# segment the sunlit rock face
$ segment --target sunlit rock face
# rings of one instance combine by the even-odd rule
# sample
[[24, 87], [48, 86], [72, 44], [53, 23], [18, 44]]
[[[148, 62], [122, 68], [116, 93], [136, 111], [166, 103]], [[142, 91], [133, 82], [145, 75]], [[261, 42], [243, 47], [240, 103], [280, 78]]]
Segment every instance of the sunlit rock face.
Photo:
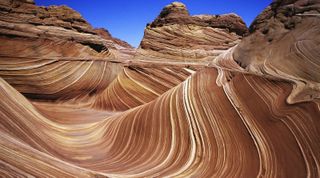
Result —
[[76, 97], [80, 95], [98, 92], [103, 89], [116, 77], [117, 73], [121, 71], [122, 67], [109, 61], [114, 61], [127, 60], [132, 57], [134, 49], [129, 45], [118, 39], [113, 38], [110, 34], [105, 35], [101, 30], [95, 30], [83, 19], [79, 13], [66, 6], [58, 6], [40, 7], [36, 6], [30, 1], [8, 0], [4, 0], [0, 2], [0, 54], [1, 58], [0, 67], [0, 76], [21, 92], [32, 98], [45, 99], [51, 99], [55, 100]]
[[[104, 43], [106, 50], [99, 52], [77, 41], [67, 40], [67, 36], [54, 38], [44, 35], [34, 37], [10, 36], [1, 26], [0, 53], [0, 177], [259, 177], [305, 177], [316, 178], [320, 177], [320, 101], [316, 96], [320, 95], [317, 89], [319, 73], [315, 71], [318, 67], [319, 60], [317, 46], [319, 2], [313, 1], [297, 1], [277, 1], [273, 3], [262, 12], [251, 26], [248, 35], [246, 28], [241, 32], [235, 22], [220, 28], [196, 24], [197, 28], [213, 28], [216, 35], [219, 28], [228, 37], [235, 35], [236, 39], [233, 45], [225, 46], [218, 57], [216, 51], [217, 47], [222, 45], [219, 40], [205, 41], [207, 59], [185, 57], [186, 61], [180, 60], [181, 54], [169, 54], [167, 49], [154, 52], [150, 49], [145, 49], [143, 59], [140, 46], [134, 60], [130, 58], [135, 50], [125, 43], [111, 37], [105, 29], [93, 29], [93, 33], [81, 32], [83, 36], [111, 42]], [[169, 23], [181, 26], [191, 18], [183, 3], [173, 3], [164, 8], [154, 25], [164, 24], [160, 27], [149, 27], [153, 30], [164, 27]], [[195, 56], [199, 43], [192, 30], [177, 33], [194, 37], [186, 44], [178, 41], [175, 47], [170, 46], [171, 52], [182, 48]], [[31, 7], [38, 9], [32, 1], [1, 1], [1, 6], [10, 8], [15, 4], [20, 4], [19, 16], [27, 16], [26, 10]], [[302, 96], [311, 91], [315, 94], [303, 102], [292, 96]], [[221, 17], [205, 16], [196, 16], [196, 18], [211, 20], [213, 25]], [[293, 95], [299, 88], [299, 80], [310, 90], [300, 90], [302, 95]], [[14, 12], [0, 13], [2, 21], [7, 16]], [[170, 39], [162, 40], [162, 46], [170, 44]], [[14, 21], [9, 21], [9, 27], [16, 27]], [[56, 26], [46, 26], [50, 30], [60, 28]], [[75, 33], [74, 29], [69, 29], [70, 34]], [[304, 44], [302, 39], [307, 39], [308, 43]]]
[[12, 38], [24, 38], [37, 40], [40, 39], [47, 39], [54, 40], [59, 39], [69, 41], [73, 41], [89, 47], [97, 52], [100, 52], [107, 49], [107, 45], [112, 45], [110, 41], [105, 40], [96, 35], [95, 34], [93, 28], [83, 19], [79, 13], [66, 6], [61, 6], [39, 7], [24, 1], [16, 0], [4, 0], [0, 2], [1, 10], [1, 32], [0, 30], [1, 36]]
[[94, 32], [104, 39], [109, 40], [113, 42], [113, 45], [107, 47], [113, 49], [113, 53], [116, 53], [117, 55], [115, 58], [119, 60], [127, 60], [132, 58], [135, 53], [136, 50], [129, 44], [126, 42], [112, 36], [107, 29], [101, 28], [98, 28], [94, 29]]
[[211, 15], [200, 15], [190, 16], [185, 4], [175, 2], [163, 8], [160, 14], [152, 23], [148, 24], [145, 30], [144, 37], [137, 51], [135, 59], [146, 60], [160, 60], [164, 59], [168, 60], [189, 61], [203, 61], [209, 56], [217, 56], [223, 51], [237, 44], [248, 31], [246, 25], [239, 16], [235, 14]]
[[163, 66], [155, 67], [147, 67], [131, 66], [123, 69], [123, 70], [111, 84], [100, 94], [98, 94], [92, 106], [97, 109], [109, 110], [114, 111], [124, 111], [152, 101], [170, 89], [176, 86], [182, 82], [190, 75], [195, 72], [194, 70], [181, 67], [176, 67], [172, 66], [168, 67]]
[[247, 72], [255, 74], [288, 80], [294, 83], [294, 89], [289, 97], [287, 101], [290, 103], [309, 101], [320, 97], [319, 93], [320, 89], [320, 67], [319, 63], [320, 55], [319, 51], [320, 47], [320, 30], [319, 26], [320, 22], [320, 12], [319, 1], [309, 1], [300, 0], [296, 1], [275, 1], [260, 14], [250, 26], [250, 35], [242, 40], [240, 44], [230, 51], [228, 57], [221, 56], [215, 61], [220, 61], [229, 57], [229, 61], [234, 61], [238, 63], [241, 69]]

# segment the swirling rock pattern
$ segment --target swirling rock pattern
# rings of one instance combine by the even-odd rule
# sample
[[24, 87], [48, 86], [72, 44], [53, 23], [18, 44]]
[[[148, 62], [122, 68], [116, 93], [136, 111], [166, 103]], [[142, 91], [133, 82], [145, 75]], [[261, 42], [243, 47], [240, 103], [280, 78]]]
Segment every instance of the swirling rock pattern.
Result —
[[206, 60], [206, 57], [211, 56], [217, 56], [223, 51], [237, 44], [244, 35], [248, 32], [247, 28], [241, 18], [235, 14], [213, 15], [200, 15], [190, 16], [189, 13], [184, 4], [175, 2], [165, 7], [157, 18], [151, 23], [147, 25], [142, 42], [137, 50], [137, 53], [134, 59], [160, 60], [164, 59], [168, 60], [189, 61], [195, 61]]
[[[43, 40], [31, 41], [9, 40], [11, 41], [4, 40], [0, 45], [1, 58], [0, 63], [0, 76], [21, 92], [33, 98], [51, 99], [55, 100], [59, 99], [75, 97], [81, 95], [86, 95], [92, 92], [98, 92], [108, 86], [121, 70], [121, 66], [117, 63], [113, 63], [104, 59], [95, 59], [96, 53], [87, 47], [81, 45], [63, 41], [55, 42]], [[13, 49], [12, 45], [18, 45]], [[36, 54], [41, 57], [35, 57]]]
[[85, 21], [79, 13], [66, 6], [59, 6], [39, 7], [34, 5], [33, 1], [17, 0], [2, 0], [0, 3], [0, 35], [13, 38], [25, 38], [34, 40], [41, 39], [49, 39], [53, 40], [57, 39], [75, 42], [80, 44], [85, 45], [98, 52], [104, 51], [110, 48], [117, 48], [116, 43], [119, 46], [127, 48], [133, 48], [120, 40], [110, 36], [106, 39], [104, 34], [103, 37], [99, 36], [99, 30], [94, 30], [89, 23]]
[[[208, 56], [209, 62], [181, 61], [179, 57], [160, 58], [158, 54], [154, 56], [149, 50], [143, 58], [134, 60], [125, 60], [125, 56], [130, 57], [130, 49], [125, 53], [118, 48], [109, 46], [107, 50], [99, 52], [83, 44], [62, 39], [54, 40], [46, 37], [34, 40], [1, 36], [0, 53], [0, 177], [7, 177], [291, 177], [320, 177], [320, 101], [316, 96], [302, 102], [288, 102], [297, 86], [296, 78], [300, 77], [308, 85], [311, 81], [318, 85], [316, 73], [311, 73], [317, 68], [318, 58], [314, 45], [316, 41], [295, 48], [308, 53], [292, 51], [307, 62], [313, 61], [314, 66], [310, 70], [292, 59], [292, 72], [276, 66], [285, 64], [288, 56], [276, 53], [277, 43], [269, 42], [259, 39], [253, 40], [261, 28], [268, 28], [278, 21], [267, 18], [278, 18], [277, 13], [286, 14], [281, 7], [294, 3], [290, 1], [276, 1], [259, 16], [251, 27], [251, 34], [243, 39], [238, 45], [228, 48], [217, 57], [213, 55]], [[174, 19], [189, 16], [183, 4], [175, 3], [166, 7], [160, 15]], [[311, 23], [310, 30], [316, 31], [316, 13], [311, 9], [319, 7], [312, 0], [307, 7], [309, 13], [302, 15], [306, 23]], [[293, 41], [288, 40], [287, 36], [303, 30], [302, 26], [295, 24], [294, 28], [278, 34], [280, 39], [289, 41], [280, 43], [291, 45]], [[248, 47], [257, 44], [266, 47], [279, 56], [264, 59], [265, 51], [256, 51]], [[11, 3], [18, 3], [35, 8], [33, 1], [5, 1]], [[264, 61], [264, 65], [271, 68], [255, 68], [256, 64], [255, 58]], [[304, 37], [309, 39], [316, 34], [309, 31]], [[275, 14], [268, 16], [271, 7], [276, 7]], [[312, 88], [316, 95], [320, 93], [316, 88]], [[161, 24], [163, 19], [159, 18], [156, 22]], [[306, 5], [298, 0], [295, 4]], [[120, 45], [111, 40], [114, 46]], [[243, 61], [246, 55], [249, 61]], [[169, 56], [165, 51], [162, 56]]]
[[10, 0], [5, 0], [0, 2], [0, 55], [1, 59], [0, 64], [0, 76], [25, 95], [31, 98], [57, 100], [62, 100], [89, 95], [101, 92], [108, 86], [121, 70], [123, 65], [118, 62], [130, 59], [133, 55], [134, 49], [130, 46], [118, 39], [113, 38], [110, 34], [107, 34], [94, 29], [83, 19], [79, 13], [65, 6], [57, 6], [41, 7], [35, 6], [32, 1]]
[[123, 111], [149, 102], [155, 99], [165, 92], [177, 85], [183, 81], [191, 74], [196, 71], [190, 69], [174, 67], [148, 68], [144, 68], [137, 66], [130, 66], [129, 68], [124, 68], [122, 73], [120, 73], [117, 77], [102, 93], [98, 95], [93, 105], [94, 108], [98, 108], [106, 110], [119, 111]]
[[[293, 90], [287, 101], [290, 103], [294, 103], [313, 100], [315, 98], [319, 98], [320, 84], [319, 86], [320, 76], [319, 60], [320, 56], [319, 50], [320, 44], [320, 32], [319, 28], [320, 18], [320, 1], [316, 0], [312, 1], [297, 0], [299, 1], [275, 1], [258, 16], [250, 27], [251, 34], [240, 42], [231, 55], [227, 55], [231, 58], [229, 61], [235, 61], [247, 72], [267, 76], [289, 80], [295, 83]], [[222, 61], [222, 59], [216, 59], [216, 61]]]
[[[164, 177], [186, 176], [207, 177], [246, 177], [261, 176], [272, 177], [276, 176], [285, 177], [319, 177], [319, 171], [319, 117], [319, 101], [293, 105], [285, 104], [285, 99], [292, 89], [289, 83], [270, 80], [255, 76], [240, 74], [236, 74], [230, 82], [220, 88], [216, 83], [218, 72], [214, 69], [204, 69], [149, 103], [103, 119], [86, 123], [77, 122], [76, 117], [73, 123], [64, 120], [62, 114], [59, 122], [45, 117], [36, 110], [34, 106], [15, 90], [2, 80], [1, 87], [1, 131], [6, 139], [11, 140], [12, 144], [2, 141], [5, 148], [19, 147], [19, 143], [32, 152], [41, 152], [41, 156], [34, 158], [35, 160], [50, 159], [46, 161], [62, 167], [53, 169], [66, 175], [75, 169], [113, 177], [151, 177], [155, 176]], [[20, 169], [22, 159], [12, 159], [11, 154], [3, 154], [0, 159], [10, 163], [10, 167], [3, 166], [5, 170]], [[45, 172], [46, 166], [23, 168], [26, 173], [42, 176], [57, 174]], [[15, 150], [18, 155], [25, 155], [23, 151]], [[65, 168], [70, 165], [70, 169]]]

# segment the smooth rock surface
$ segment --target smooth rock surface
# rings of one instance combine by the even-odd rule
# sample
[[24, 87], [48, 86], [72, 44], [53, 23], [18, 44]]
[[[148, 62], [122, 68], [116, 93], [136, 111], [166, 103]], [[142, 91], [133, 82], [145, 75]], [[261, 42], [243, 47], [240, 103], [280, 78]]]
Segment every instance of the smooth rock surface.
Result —
[[[0, 29], [0, 177], [206, 177], [275, 177], [296, 178], [305, 177], [320, 178], [320, 124], [319, 74], [319, 53], [318, 37], [319, 28], [319, 1], [279, 0], [268, 6], [250, 27], [250, 33], [230, 32], [233, 27], [238, 28], [236, 19], [242, 20], [234, 15], [226, 15], [229, 26], [211, 27], [203, 21], [222, 24], [221, 17], [203, 15], [191, 17], [183, 4], [175, 3], [166, 6], [155, 22], [155, 27], [148, 26], [142, 43], [148, 48], [140, 48], [136, 51], [125, 43], [113, 38], [104, 30], [95, 30], [81, 22], [83, 30], [88, 32], [65, 28], [66, 21], [57, 19], [65, 13], [74, 20], [80, 18], [78, 13], [71, 13], [70, 8], [62, 8], [52, 15], [56, 21], [62, 21], [61, 26], [35, 25], [24, 21], [32, 16], [28, 12], [38, 8], [32, 1], [1, 1], [0, 19], [9, 19]], [[83, 45], [80, 40], [95, 39], [94, 44], [102, 43], [107, 50], [98, 52], [87, 45]], [[75, 34], [79, 35], [78, 41], [67, 40]], [[34, 28], [24, 29], [18, 25], [29, 25]], [[3, 9], [13, 8], [13, 14]], [[41, 29], [47, 29], [48, 33], [42, 34]], [[22, 23], [17, 23], [17, 19], [22, 19]], [[9, 28], [14, 31], [4, 31]]]
[[214, 63], [223, 63], [223, 61], [229, 61], [228, 66], [233, 61], [237, 63], [241, 69], [247, 72], [259, 75], [271, 77], [290, 81], [294, 83], [294, 89], [286, 101], [292, 103], [311, 101], [315, 98], [320, 98], [320, 67], [319, 63], [320, 55], [319, 51], [320, 47], [320, 30], [319, 26], [320, 22], [320, 0], [308, 1], [301, 0], [295, 1], [281, 1], [279, 0], [274, 2], [269, 6], [258, 16], [250, 27], [251, 34], [243, 39], [235, 48], [226, 52], [231, 54], [225, 54], [216, 59]]
[[208, 56], [216, 56], [225, 50], [237, 44], [241, 39], [244, 36], [249, 32], [243, 21], [238, 15], [234, 14], [212, 15], [200, 15], [190, 16], [185, 4], [175, 2], [167, 6], [161, 11], [159, 16], [151, 23], [147, 25], [144, 34], [144, 36], [135, 56], [135, 59], [146, 60], [164, 60], [162, 59], [180, 61], [205, 61]]
[[[63, 99], [68, 99], [88, 94], [92, 92], [98, 92], [108, 85], [116, 76], [121, 70], [121, 65], [115, 63], [132, 58], [134, 50], [130, 45], [118, 39], [114, 38], [106, 32], [104, 33], [99, 30], [93, 29], [89, 23], [85, 21], [79, 13], [66, 6], [59, 6], [39, 7], [30, 1], [6, 0], [0, 1], [0, 76], [25, 95], [31, 98], [56, 100]], [[103, 77], [108, 74], [108, 78]]]

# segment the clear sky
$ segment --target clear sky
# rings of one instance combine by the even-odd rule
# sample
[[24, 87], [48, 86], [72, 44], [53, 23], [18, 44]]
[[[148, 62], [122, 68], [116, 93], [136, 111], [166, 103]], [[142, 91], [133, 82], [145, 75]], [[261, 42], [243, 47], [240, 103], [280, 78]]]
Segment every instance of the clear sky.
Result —
[[[66, 5], [81, 13], [84, 18], [94, 27], [103, 27], [109, 30], [112, 35], [125, 41], [136, 47], [139, 45], [143, 35], [146, 24], [153, 21], [158, 15], [164, 6], [175, 1], [173, 0], [116, 0], [35, 0], [36, 4], [44, 6], [53, 5]], [[256, 16], [273, 1], [271, 0], [197, 0], [179, 0], [186, 5], [191, 15], [202, 14], [214, 14], [235, 13], [241, 16], [248, 26], [249, 26]]]

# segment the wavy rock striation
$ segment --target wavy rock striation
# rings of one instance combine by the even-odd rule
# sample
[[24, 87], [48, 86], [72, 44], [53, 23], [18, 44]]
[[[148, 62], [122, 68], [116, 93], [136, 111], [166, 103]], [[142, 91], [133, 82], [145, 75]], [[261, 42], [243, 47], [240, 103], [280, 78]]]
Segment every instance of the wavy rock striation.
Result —
[[228, 52], [233, 54], [220, 55], [221, 58], [215, 60], [215, 63], [233, 63], [234, 60], [244, 71], [260, 75], [273, 77], [291, 81], [295, 83], [293, 91], [287, 100], [290, 103], [294, 103], [313, 100], [315, 98], [319, 98], [320, 85], [320, 65], [319, 61], [320, 55], [319, 51], [320, 45], [320, 32], [319, 28], [320, 18], [320, 1], [309, 1], [299, 0], [297, 1], [275, 1], [258, 16], [250, 27], [251, 34], [245, 38], [233, 49]]
[[133, 66], [127, 67], [129, 68], [124, 68], [122, 72], [117, 77], [102, 93], [98, 95], [93, 104], [93, 107], [99, 109], [115, 111], [123, 111], [149, 102], [157, 98], [170, 89], [176, 86], [186, 79], [190, 75], [195, 72], [194, 70], [185, 68], [177, 67], [160, 67], [156, 68]]
[[[52, 99], [54, 100], [75, 97], [81, 95], [85, 95], [102, 90], [117, 76], [117, 73], [121, 71], [121, 65], [102, 59], [95, 59], [94, 55], [97, 54], [92, 50], [88, 50], [88, 48], [81, 45], [63, 41], [56, 41], [38, 40], [34, 41], [14, 39], [9, 41], [3, 41], [0, 45], [0, 50], [2, 55], [0, 62], [0, 76], [21, 92], [32, 98], [45, 99]], [[36, 54], [42, 57], [35, 57]]]
[[98, 28], [93, 30], [98, 35], [104, 39], [113, 41], [113, 45], [108, 47], [115, 50], [114, 53], [117, 53], [117, 57], [115, 58], [122, 60], [127, 60], [133, 57], [136, 51], [131, 45], [126, 42], [112, 36], [109, 32], [109, 31], [103, 28]]
[[110, 34], [101, 32], [101, 30], [95, 30], [83, 19], [79, 13], [65, 6], [57, 6], [41, 7], [35, 6], [32, 1], [10, 0], [5, 0], [0, 2], [0, 55], [1, 59], [0, 64], [0, 76], [21, 92], [32, 98], [57, 100], [60, 99], [68, 99], [98, 92], [106, 88], [121, 70], [121, 65], [113, 63], [130, 59], [135, 51], [132, 47], [118, 39], [113, 38]]
[[1, 2], [0, 33], [2, 37], [17, 38], [26, 38], [31, 40], [46, 39], [54, 40], [57, 39], [62, 39], [68, 41], [73, 41], [89, 47], [97, 52], [100, 52], [104, 50], [108, 50], [108, 46], [112, 46], [112, 42], [103, 39], [94, 33], [93, 28], [82, 18], [80, 14], [65, 6], [60, 6], [38, 7], [31, 3], [26, 3], [25, 1], [15, 0], [5, 0]]
[[[166, 48], [173, 41], [156, 38], [147, 43], [149, 39], [145, 37], [140, 48], [135, 56], [136, 60], [124, 60], [132, 56], [132, 48], [121, 42], [113, 39], [105, 30], [96, 30], [107, 50], [99, 52], [77, 41], [68, 40], [63, 37], [56, 39], [50, 36], [34, 37], [11, 36], [3, 32], [4, 28], [0, 28], [0, 128], [0, 177], [7, 177], [267, 177], [306, 177], [315, 178], [320, 177], [320, 104], [316, 69], [320, 58], [317, 57], [318, 1], [275, 1], [257, 18], [250, 28], [250, 33], [238, 45], [234, 46], [248, 32], [244, 27], [242, 31], [234, 20], [226, 20], [224, 26], [221, 26], [221, 18], [241, 19], [233, 15], [216, 17], [200, 16], [189, 16], [184, 4], [174, 3], [164, 8], [159, 17], [148, 28], [147, 33], [158, 30], [158, 35], [164, 35], [163, 27], [169, 29], [166, 33], [169, 38], [174, 26], [179, 26], [181, 37], [176, 44]], [[41, 8], [34, 5], [33, 1], [1, 1], [0, 20], [5, 17], [30, 16], [26, 10], [32, 8]], [[199, 49], [201, 38], [195, 38], [205, 34], [204, 30], [212, 29], [217, 36], [210, 41], [205, 41], [207, 59], [212, 61], [209, 66], [200, 59], [167, 52], [182, 49], [196, 55], [195, 49]], [[202, 29], [197, 36], [193, 30], [186, 31], [183, 27], [185, 22], [188, 26]], [[152, 53], [151, 49], [142, 49], [143, 43], [150, 47], [154, 45], [163, 49]], [[98, 38], [97, 34], [77, 31], [85, 38]], [[236, 39], [228, 46], [221, 42], [223, 36]], [[312, 91], [313, 95], [307, 99], [299, 97]], [[217, 46], [223, 46], [222, 53], [217, 57]], [[55, 25], [45, 27], [50, 29], [63, 28]], [[214, 27], [208, 26], [209, 22], [201, 22], [207, 18]], [[68, 29], [69, 34], [75, 33], [75, 29]], [[181, 39], [191, 40], [185, 45]], [[7, 22], [15, 28], [15, 22]], [[300, 95], [293, 95], [297, 91], [301, 91]], [[2, 7], [14, 8], [9, 11]], [[108, 40], [112, 46], [105, 45]], [[259, 46], [266, 47], [262, 51]], [[305, 84], [302, 88], [299, 82]]]
[[144, 37], [138, 49], [135, 58], [142, 60], [146, 58], [148, 61], [151, 58], [155, 60], [178, 60], [182, 61], [205, 60], [206, 57], [211, 56], [216, 56], [225, 50], [237, 44], [248, 31], [246, 25], [239, 16], [235, 14], [213, 15], [199, 15], [191, 16], [183, 3], [174, 2], [163, 9], [160, 14], [152, 23], [148, 24], [145, 30]]
[[[89, 174], [105, 175], [113, 177], [152, 177], [156, 175], [160, 177], [168, 176], [197, 177], [258, 177], [262, 176], [271, 177], [279, 176], [284, 177], [319, 177], [319, 171], [319, 128], [319, 102], [306, 103], [293, 105], [286, 104], [285, 99], [291, 90], [291, 84], [284, 82], [274, 81], [255, 76], [238, 74], [224, 87], [219, 87], [216, 83], [218, 73], [216, 69], [204, 69], [149, 103], [98, 121], [92, 121], [87, 123], [64, 121], [62, 114], [59, 123], [42, 115], [21, 95], [1, 79], [1, 112], [2, 119], [0, 123], [2, 141], [1, 154], [1, 160], [11, 166], [3, 169], [6, 174], [10, 174], [10, 170], [22, 170], [26, 173], [39, 176], [69, 175]], [[33, 164], [44, 160], [56, 168], [46, 172], [46, 166], [20, 167], [26, 164]], [[21, 160], [10, 155], [38, 155], [31, 159]], [[21, 148], [31, 150], [26, 154]], [[82, 172], [72, 172], [78, 169]], [[14, 171], [10, 175], [16, 175]]]

